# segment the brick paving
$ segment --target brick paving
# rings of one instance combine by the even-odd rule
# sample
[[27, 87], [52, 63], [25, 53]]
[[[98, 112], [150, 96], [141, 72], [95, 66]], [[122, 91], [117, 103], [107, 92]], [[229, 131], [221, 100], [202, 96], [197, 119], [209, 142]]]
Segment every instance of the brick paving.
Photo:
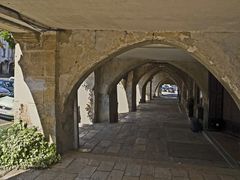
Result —
[[[62, 161], [49, 169], [43, 170], [30, 170], [11, 177], [8, 179], [17, 180], [39, 179], [48, 180], [66, 179], [73, 180], [86, 180], [90, 179], [97, 180], [136, 180], [209, 180], [240, 180], [240, 173], [239, 169], [231, 169], [225, 161], [205, 138], [201, 133], [193, 133], [190, 128], [186, 115], [180, 111], [175, 100], [161, 99], [156, 99], [148, 103], [140, 105], [137, 112], [130, 113], [115, 124], [102, 123], [81, 127], [79, 136], [81, 145], [80, 149], [64, 155]], [[18, 171], [8, 173], [4, 178], [6, 179]]]

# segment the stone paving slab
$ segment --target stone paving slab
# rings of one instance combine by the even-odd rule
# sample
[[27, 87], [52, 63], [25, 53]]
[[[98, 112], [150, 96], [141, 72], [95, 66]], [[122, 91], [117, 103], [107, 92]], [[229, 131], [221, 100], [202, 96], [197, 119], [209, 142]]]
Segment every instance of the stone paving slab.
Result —
[[113, 124], [102, 123], [91, 125], [83, 125], [79, 130], [80, 143], [81, 145], [79, 151], [73, 151], [68, 153], [63, 156], [62, 161], [49, 169], [42, 170], [18, 171], [12, 171], [6, 174], [2, 179], [23, 180], [33, 179], [34, 180], [47, 180], [51, 179], [56, 180], [62, 179], [87, 180], [93, 179], [120, 180], [152, 180], [216, 180], [240, 180], [240, 169], [229, 169], [227, 164], [208, 142], [201, 133], [192, 133], [185, 114], [180, 112], [176, 102], [172, 100], [155, 100], [149, 103], [142, 104], [137, 112], [132, 112], [122, 118], [119, 123]]
[[21, 172], [21, 169], [19, 172], [19, 170], [15, 172], [13, 171], [9, 172], [7, 175], [1, 178], [0, 179], [4, 179], [15, 180], [15, 179], [20, 180], [32, 180], [37, 178], [35, 177], [37, 177], [43, 172], [39, 170], [30, 170]]
[[[207, 160], [204, 164], [211, 164], [212, 160], [218, 161], [218, 163], [213, 163], [213, 165], [224, 164], [225, 162], [222, 158], [216, 155], [208, 141], [199, 133], [193, 133], [190, 129], [188, 121], [184, 113], [179, 113], [179, 109], [175, 103], [171, 101], [158, 104], [159, 102], [144, 104], [140, 106], [141, 111], [137, 111], [136, 113], [130, 113], [124, 117], [125, 121], [112, 125], [106, 124], [99, 129], [91, 127], [91, 129], [94, 129], [95, 137], [94, 136], [89, 140], [82, 147], [96, 154], [101, 154], [140, 159], [160, 160], [164, 160], [166, 161], [171, 160], [175, 161], [179, 157], [183, 159], [183, 161], [188, 162], [192, 159], [194, 164], [199, 157], [199, 163], [204, 160], [203, 156]], [[194, 148], [194, 153], [187, 153], [190, 151], [184, 151], [184, 147], [188, 149], [186, 143], [195, 144], [201, 148]], [[213, 155], [201, 156], [202, 150], [206, 149], [205, 153], [210, 150]], [[172, 110], [170, 115], [166, 110], [170, 108]], [[182, 151], [177, 145], [183, 146]], [[158, 111], [162, 111], [162, 115], [159, 115]], [[176, 148], [181, 151], [175, 151]], [[201, 145], [206, 143], [206, 146]], [[88, 130], [86, 127], [84, 131]], [[176, 146], [173, 145], [175, 141]]]
[[118, 170], [114, 170], [110, 172], [112, 173], [109, 174], [108, 180], [121, 180], [124, 174], [124, 171]]
[[[240, 170], [238, 169], [221, 168], [215, 167], [204, 167], [189, 165], [188, 166], [180, 164], [167, 164], [165, 165], [155, 161], [138, 161], [130, 159], [118, 159], [113, 157], [109, 159], [101, 156], [95, 156], [95, 159], [91, 154], [88, 158], [88, 153], [86, 153], [85, 157], [76, 158], [69, 164], [67, 168], [60, 166], [56, 165], [49, 169], [45, 170], [34, 170], [23, 172], [19, 175], [13, 177], [8, 179], [17, 180], [26, 180], [30, 179], [39, 180], [43, 180], [54, 179], [54, 180], [65, 179], [104, 179], [108, 180], [113, 179], [148, 179], [168, 179], [172, 180], [174, 179], [205, 180], [216, 180], [239, 180], [240, 174]], [[73, 165], [76, 162], [82, 162], [82, 168], [79, 172], [79, 168]], [[72, 173], [67, 170], [70, 166], [72, 169]]]
[[98, 168], [99, 171], [111, 171], [113, 169], [115, 162], [107, 161], [102, 161], [99, 167]]
[[196, 159], [212, 161], [223, 161], [223, 159], [214, 148], [209, 145], [201, 144], [196, 144], [173, 142], [169, 142], [167, 143], [169, 155], [173, 157], [183, 158], [190, 159]]

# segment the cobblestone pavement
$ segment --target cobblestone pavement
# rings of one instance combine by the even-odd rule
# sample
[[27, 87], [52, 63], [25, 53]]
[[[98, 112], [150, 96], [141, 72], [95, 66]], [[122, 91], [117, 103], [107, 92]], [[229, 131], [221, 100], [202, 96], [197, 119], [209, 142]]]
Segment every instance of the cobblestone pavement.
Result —
[[42, 180], [57, 180], [61, 179], [78, 180], [86, 180], [90, 179], [101, 180], [107, 179], [108, 180], [165, 180], [240, 180], [240, 173], [239, 169], [230, 169], [225, 161], [205, 138], [201, 133], [193, 133], [190, 128], [186, 115], [179, 109], [175, 99], [155, 99], [148, 103], [140, 105], [137, 112], [133, 112], [118, 121], [121, 122], [114, 124], [102, 123], [81, 127], [79, 132], [81, 148], [78, 151], [70, 152], [64, 156], [61, 162], [49, 169], [45, 170], [30, 170], [26, 172], [17, 171], [13, 171], [7, 174], [4, 178], [6, 179], [15, 174], [20, 174], [8, 179], [25, 180], [31, 179]]

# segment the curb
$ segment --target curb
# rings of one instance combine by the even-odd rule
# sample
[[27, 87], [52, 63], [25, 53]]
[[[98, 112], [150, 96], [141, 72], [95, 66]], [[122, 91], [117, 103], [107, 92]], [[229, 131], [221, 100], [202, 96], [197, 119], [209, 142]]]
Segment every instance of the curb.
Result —
[[235, 160], [221, 145], [215, 138], [209, 135], [206, 131], [202, 131], [203, 136], [207, 139], [210, 143], [217, 151], [223, 158], [231, 168], [238, 168], [240, 167], [238, 161]]

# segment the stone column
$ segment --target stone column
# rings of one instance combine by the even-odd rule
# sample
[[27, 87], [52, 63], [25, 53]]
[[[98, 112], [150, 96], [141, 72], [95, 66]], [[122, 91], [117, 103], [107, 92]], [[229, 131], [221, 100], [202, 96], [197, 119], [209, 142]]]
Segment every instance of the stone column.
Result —
[[130, 113], [131, 112], [137, 111], [136, 110], [136, 86], [134, 76], [134, 72], [132, 71], [129, 73], [128, 74], [126, 86], [126, 91], [128, 103]]
[[147, 82], [146, 85], [146, 97], [147, 99], [145, 100], [150, 101], [152, 99], [151, 96], [152, 95], [151, 90], [152, 89], [151, 86], [151, 80]]
[[161, 93], [161, 89], [159, 85], [157, 88], [157, 97], [160, 97]]
[[209, 109], [209, 100], [207, 99], [203, 99], [203, 127], [204, 129], [208, 129], [208, 124], [210, 123], [208, 123]]
[[182, 82], [181, 86], [180, 95], [180, 102], [185, 108], [185, 100], [186, 102], [185, 98], [184, 93], [185, 89], [185, 86]]
[[94, 89], [95, 103], [95, 110], [94, 121], [95, 123], [104, 122], [109, 122], [110, 120], [110, 99], [109, 94], [108, 94], [103, 91], [104, 87], [104, 80], [102, 79], [101, 72], [101, 68], [99, 71], [99, 69], [95, 71], [95, 85]]
[[97, 90], [95, 90], [95, 112], [94, 121], [95, 123], [104, 122], [109, 122], [110, 106], [109, 95], [107, 94], [103, 94]]
[[141, 92], [141, 96], [140, 103], [146, 103], [146, 86], [145, 84], [142, 88]]
[[118, 108], [117, 93], [117, 86], [115, 86], [112, 90], [109, 95], [109, 117], [110, 115], [109, 120], [109, 122], [112, 123], [118, 122]]
[[149, 89], [150, 93], [149, 91], [150, 94], [149, 95], [151, 101], [153, 99], [152, 86], [152, 80], [150, 80], [150, 91]]
[[73, 117], [74, 115], [74, 138], [75, 136], [74, 141], [74, 149], [78, 149], [79, 147], [79, 124], [80, 120], [79, 117], [78, 102], [78, 96], [76, 93], [76, 96], [74, 100], [74, 104], [73, 109], [74, 113]]
[[39, 130], [43, 132], [46, 137], [51, 141], [56, 142], [56, 118], [55, 107], [56, 77], [55, 73], [56, 61], [56, 49], [57, 45], [56, 34], [55, 32], [46, 32], [41, 34], [27, 33], [17, 33], [13, 35], [19, 44], [16, 46], [15, 57], [15, 90], [14, 88], [15, 96], [15, 119], [18, 120], [20, 119], [26, 122], [30, 125], [36, 126]]

